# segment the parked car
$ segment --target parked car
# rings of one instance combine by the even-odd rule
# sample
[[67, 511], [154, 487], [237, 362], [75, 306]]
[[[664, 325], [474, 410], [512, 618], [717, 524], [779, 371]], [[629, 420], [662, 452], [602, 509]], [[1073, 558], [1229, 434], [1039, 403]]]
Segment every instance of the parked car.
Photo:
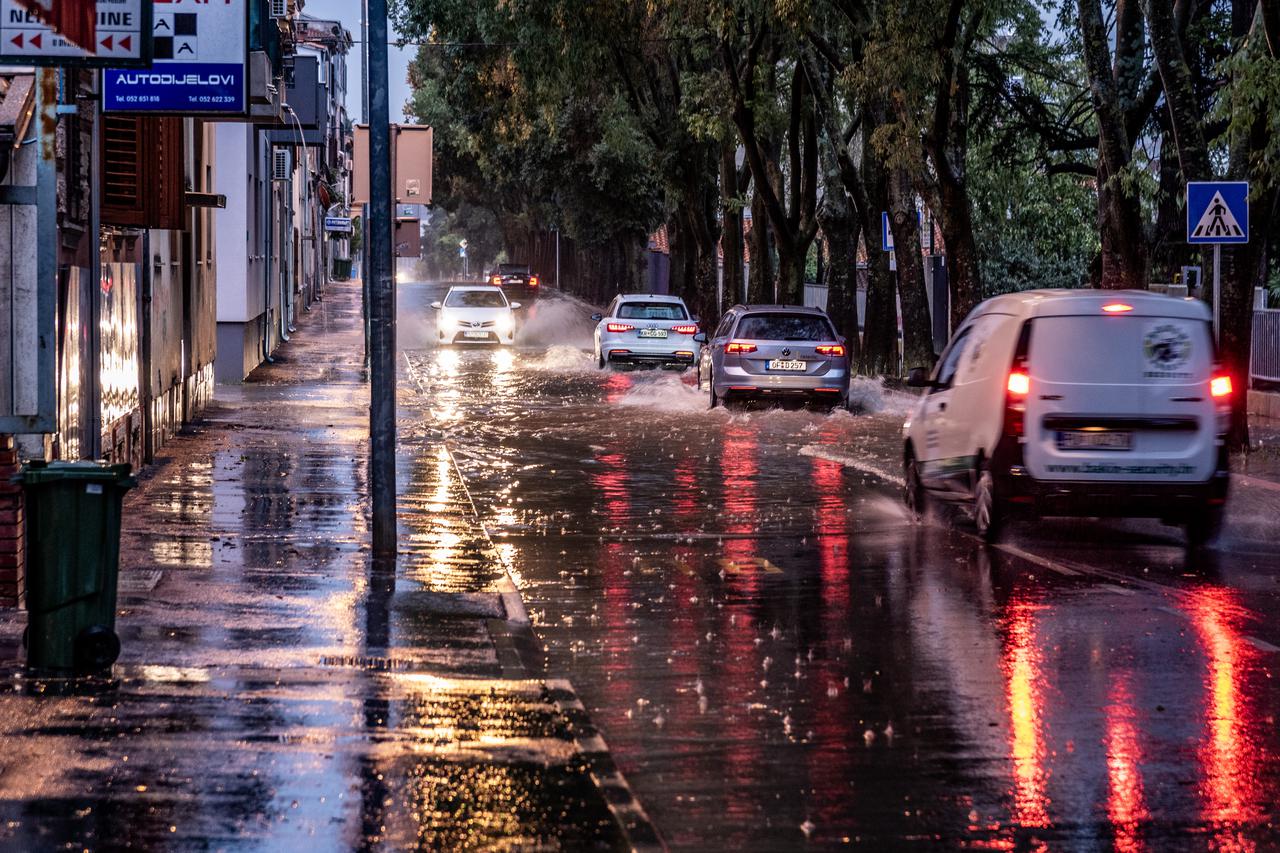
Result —
[[1009, 515], [1151, 517], [1186, 526], [1189, 543], [1199, 546], [1215, 536], [1221, 525], [1229, 482], [1225, 441], [1233, 382], [1216, 364], [1209, 309], [1198, 299], [1178, 299], [1141, 291], [1047, 290], [1007, 294], [979, 304], [957, 331], [930, 376], [922, 368], [911, 371], [907, 384], [927, 389], [904, 429], [905, 498], [917, 514], [934, 498], [969, 504], [979, 534], [991, 540]]
[[699, 369], [699, 388], [708, 391], [711, 408], [724, 401], [758, 398], [800, 398], [819, 401], [832, 407], [846, 405], [849, 387], [849, 358], [845, 340], [837, 334], [826, 313], [817, 308], [777, 305], [736, 305], [725, 314], [710, 340], [701, 350]]
[[488, 275], [487, 280], [490, 285], [500, 287], [511, 297], [517, 297], [527, 301], [537, 299], [543, 284], [538, 276], [533, 274], [529, 265], [518, 263], [503, 263], [494, 268]]
[[667, 295], [638, 294], [616, 296], [604, 313], [591, 316], [598, 323], [594, 331], [595, 353], [600, 369], [617, 364], [645, 364], [684, 369], [694, 364], [699, 345], [705, 338], [700, 334], [697, 319], [692, 316], [681, 298]]
[[522, 307], [520, 302], [510, 302], [501, 288], [484, 285], [451, 287], [443, 300], [431, 303], [433, 309], [438, 311], [438, 338], [441, 343], [452, 344], [457, 343], [510, 345], [514, 342], [515, 324], [514, 310]]

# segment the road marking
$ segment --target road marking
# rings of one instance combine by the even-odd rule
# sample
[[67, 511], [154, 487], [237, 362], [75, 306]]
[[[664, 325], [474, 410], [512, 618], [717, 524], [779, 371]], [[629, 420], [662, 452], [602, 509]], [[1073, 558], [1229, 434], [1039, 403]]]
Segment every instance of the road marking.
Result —
[[1034, 564], [1051, 570], [1066, 576], [1080, 576], [1081, 572], [1061, 564], [1051, 559], [1039, 556], [1007, 543], [993, 543], [993, 547]]
[[1250, 475], [1239, 473], [1232, 473], [1231, 479], [1238, 482], [1242, 482], [1251, 487], [1259, 488], [1264, 490], [1280, 492], [1280, 483], [1274, 482]]
[[719, 560], [719, 564], [724, 571], [731, 574], [738, 574], [760, 572], [771, 574], [782, 574], [783, 570], [772, 563], [767, 559], [760, 557], [749, 557], [741, 559], [734, 559], [724, 558]]
[[1252, 636], [1245, 636], [1244, 639], [1260, 651], [1271, 653], [1280, 652], [1280, 648], [1259, 638]]
[[905, 486], [905, 480], [900, 476], [865, 460], [844, 454], [822, 445], [807, 445], [798, 450], [801, 455], [823, 459], [841, 464], [847, 467], [873, 475], [900, 486]]

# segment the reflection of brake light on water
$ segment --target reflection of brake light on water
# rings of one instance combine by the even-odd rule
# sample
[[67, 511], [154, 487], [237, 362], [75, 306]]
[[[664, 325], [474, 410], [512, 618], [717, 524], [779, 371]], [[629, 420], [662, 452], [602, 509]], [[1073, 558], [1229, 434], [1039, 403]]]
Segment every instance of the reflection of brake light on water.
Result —
[[1045, 753], [1041, 720], [1043, 701], [1039, 686], [1043, 675], [1035, 630], [1035, 606], [1017, 603], [1010, 610], [1003, 670], [1007, 681], [1006, 690], [1011, 723], [1010, 749], [1013, 766], [1013, 794], [1015, 819], [1019, 825], [1027, 827], [1045, 827], [1049, 825], [1046, 796]]
[[1106, 709], [1106, 728], [1105, 741], [1109, 790], [1107, 812], [1114, 831], [1114, 849], [1120, 853], [1139, 853], [1146, 849], [1141, 832], [1141, 823], [1151, 817], [1146, 807], [1141, 770], [1142, 755], [1141, 734], [1137, 721], [1137, 713], [1127, 672], [1114, 676]]
[[[1201, 588], [1193, 591], [1186, 608], [1200, 642], [1206, 662], [1204, 681], [1207, 736], [1199, 752], [1202, 767], [1204, 810], [1206, 820], [1236, 825], [1260, 819], [1270, 798], [1259, 784], [1257, 733], [1260, 720], [1248, 710], [1242, 690], [1245, 674], [1253, 663], [1254, 651], [1231, 623], [1230, 616], [1237, 606], [1230, 592], [1221, 588]], [[1226, 842], [1236, 839], [1234, 831], [1224, 830], [1228, 837], [1218, 840]]]

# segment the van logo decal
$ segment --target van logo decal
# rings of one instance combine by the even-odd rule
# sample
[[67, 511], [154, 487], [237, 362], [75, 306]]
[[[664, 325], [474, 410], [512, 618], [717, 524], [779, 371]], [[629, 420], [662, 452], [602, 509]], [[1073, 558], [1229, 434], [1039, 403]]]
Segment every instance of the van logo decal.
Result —
[[1167, 379], [1182, 379], [1191, 378], [1192, 374], [1184, 369], [1190, 360], [1192, 352], [1192, 339], [1185, 325], [1173, 323], [1159, 323], [1149, 328], [1143, 341], [1143, 350], [1147, 363], [1147, 369], [1144, 373], [1144, 378]]

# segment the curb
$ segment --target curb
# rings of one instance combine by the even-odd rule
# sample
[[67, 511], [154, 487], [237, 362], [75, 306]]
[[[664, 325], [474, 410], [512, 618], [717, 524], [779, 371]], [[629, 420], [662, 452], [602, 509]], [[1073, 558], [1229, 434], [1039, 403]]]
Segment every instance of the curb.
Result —
[[572, 742], [586, 763], [591, 779], [603, 793], [630, 849], [636, 853], [651, 853], [668, 850], [667, 846], [614, 761], [606, 742], [592, 723], [588, 713], [568, 679], [549, 679], [544, 682], [552, 702], [575, 730]]

